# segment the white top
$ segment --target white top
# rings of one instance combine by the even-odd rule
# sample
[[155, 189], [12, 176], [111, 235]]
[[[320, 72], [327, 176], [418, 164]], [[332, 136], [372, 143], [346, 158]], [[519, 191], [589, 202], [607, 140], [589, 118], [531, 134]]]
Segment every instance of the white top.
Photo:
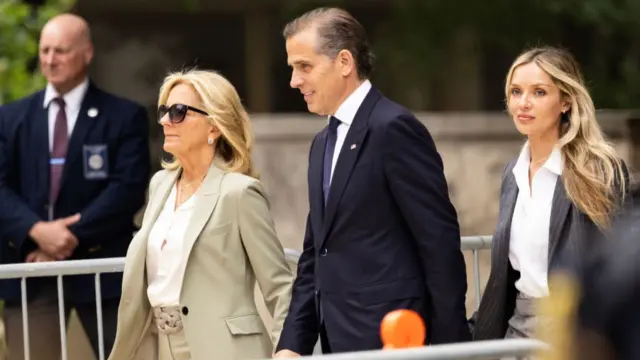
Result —
[[509, 254], [509, 259], [513, 268], [520, 271], [521, 278], [515, 282], [516, 289], [526, 295], [536, 298], [548, 296], [548, 256], [550, 221], [553, 197], [557, 181], [562, 172], [563, 162], [560, 151], [555, 147], [547, 160], [533, 176], [531, 190], [529, 184], [530, 151], [528, 141], [524, 146], [514, 167], [513, 172], [519, 191], [514, 210], [511, 226]]
[[195, 202], [195, 194], [174, 211], [177, 193], [175, 184], [166, 202], [150, 232], [147, 244], [147, 253], [146, 262], [148, 286], [147, 293], [151, 307], [179, 305], [179, 300], [186, 264], [183, 243], [185, 232], [189, 224]]
[[[89, 86], [89, 81], [87, 77], [85, 80], [62, 97], [65, 102], [65, 109], [67, 120], [68, 136], [71, 136], [73, 130], [79, 114], [84, 98]], [[59, 108], [58, 104], [52, 100], [59, 97], [59, 95], [55, 88], [50, 84], [48, 84], [45, 90], [43, 106], [46, 110], [48, 106], [48, 119], [49, 141], [49, 148], [52, 152], [55, 123]]]
[[[334, 115], [341, 122], [337, 129], [337, 136], [332, 163], [330, 181], [332, 178], [335, 167], [338, 160], [340, 151], [343, 145], [350, 126], [354, 119], [357, 112], [370, 90], [372, 86], [369, 80], [365, 80], [354, 92], [350, 94], [340, 106]], [[330, 115], [327, 119], [330, 120]]]

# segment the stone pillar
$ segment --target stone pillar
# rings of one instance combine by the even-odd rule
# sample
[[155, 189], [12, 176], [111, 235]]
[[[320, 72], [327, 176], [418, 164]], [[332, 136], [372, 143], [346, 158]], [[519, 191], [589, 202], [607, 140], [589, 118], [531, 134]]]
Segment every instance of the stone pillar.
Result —
[[272, 80], [271, 60], [270, 23], [269, 10], [262, 8], [258, 3], [252, 4], [245, 13], [245, 45], [246, 87], [247, 95], [246, 104], [251, 112], [270, 112], [272, 109], [272, 102], [270, 97]]

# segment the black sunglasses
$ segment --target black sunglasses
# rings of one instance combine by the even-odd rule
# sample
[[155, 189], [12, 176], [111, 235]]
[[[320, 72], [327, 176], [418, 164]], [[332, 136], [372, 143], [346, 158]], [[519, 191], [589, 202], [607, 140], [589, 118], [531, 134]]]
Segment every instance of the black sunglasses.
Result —
[[158, 108], [158, 117], [157, 119], [159, 123], [163, 117], [167, 114], [169, 114], [169, 119], [171, 123], [176, 124], [180, 123], [184, 120], [186, 115], [189, 110], [205, 115], [209, 115], [204, 111], [187, 105], [181, 104], [174, 104], [169, 107], [165, 105], [160, 105]]

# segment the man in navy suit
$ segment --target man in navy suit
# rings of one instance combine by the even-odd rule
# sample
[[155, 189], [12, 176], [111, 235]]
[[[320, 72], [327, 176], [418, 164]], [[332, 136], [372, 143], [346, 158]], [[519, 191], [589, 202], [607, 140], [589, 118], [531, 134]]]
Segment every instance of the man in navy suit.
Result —
[[381, 348], [380, 323], [386, 314], [396, 309], [411, 309], [420, 314], [427, 324], [428, 343], [462, 342], [471, 339], [465, 313], [466, 275], [456, 211], [450, 202], [441, 158], [427, 129], [406, 109], [383, 96], [368, 80], [372, 70], [372, 57], [363, 27], [347, 12], [334, 8], [322, 8], [306, 13], [286, 26], [284, 32], [289, 65], [293, 68], [290, 86], [301, 90], [310, 112], [328, 117], [328, 126], [314, 138], [310, 148], [308, 177], [310, 210], [290, 308], [277, 349], [276, 357], [293, 357], [312, 353], [319, 335], [323, 353], [354, 351]]
[[[148, 118], [142, 106], [99, 90], [88, 78], [87, 70], [93, 55], [88, 24], [78, 16], [65, 14], [51, 19], [42, 30], [39, 47], [41, 69], [48, 82], [46, 89], [20, 100], [0, 107], [0, 263], [12, 263], [117, 257], [125, 256], [134, 229], [133, 215], [143, 206], [150, 169], [148, 142]], [[27, 293], [30, 336], [31, 359], [60, 359], [60, 340], [56, 278], [42, 278], [28, 281]], [[64, 303], [67, 314], [73, 307], [76, 311], [97, 354], [98, 346], [94, 275], [64, 277]], [[24, 359], [23, 348], [20, 280], [0, 282], [0, 295], [5, 301], [4, 316], [10, 359]], [[101, 286], [105, 355], [109, 354], [115, 335], [117, 312], [121, 288], [121, 274], [106, 274], [101, 276]]]

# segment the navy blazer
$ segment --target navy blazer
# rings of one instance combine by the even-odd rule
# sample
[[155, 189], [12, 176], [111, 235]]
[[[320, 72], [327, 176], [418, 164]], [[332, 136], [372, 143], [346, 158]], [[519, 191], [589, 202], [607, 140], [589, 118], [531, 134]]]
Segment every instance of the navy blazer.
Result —
[[464, 259], [461, 251], [459, 226], [455, 209], [450, 201], [441, 158], [427, 129], [406, 109], [384, 97], [377, 89], [372, 88], [361, 105], [348, 131], [335, 168], [326, 210], [324, 206], [322, 181], [324, 148], [327, 136], [327, 127], [314, 138], [310, 150], [308, 176], [310, 211], [307, 220], [303, 249], [298, 265], [298, 273], [294, 284], [291, 304], [277, 349], [287, 349], [303, 354], [312, 354], [322, 320], [332, 352], [356, 351], [381, 348], [380, 325], [384, 315], [396, 309], [412, 309], [419, 313], [427, 324], [428, 342], [433, 343], [469, 341], [470, 335], [465, 315], [466, 273]]
[[[81, 213], [81, 220], [70, 228], [80, 242], [70, 259], [104, 258], [125, 256], [134, 228], [133, 215], [143, 206], [150, 170], [150, 161], [148, 141], [148, 118], [145, 109], [130, 101], [104, 92], [91, 83], [83, 100], [80, 112], [70, 139], [58, 198], [52, 209], [55, 219]], [[0, 108], [0, 264], [24, 262], [26, 255], [38, 247], [27, 233], [37, 221], [48, 220], [49, 170], [48, 109], [43, 108], [44, 90]], [[65, 276], [64, 281], [66, 298], [76, 302], [95, 301], [94, 276]], [[122, 274], [104, 274], [102, 278], [102, 298], [119, 297]], [[20, 300], [19, 280], [0, 281], [0, 296], [10, 302]], [[92, 148], [102, 150], [98, 153], [103, 159], [105, 172], [94, 178], [87, 158]], [[28, 282], [29, 299], [36, 294], [44, 279], [35, 279]]]

